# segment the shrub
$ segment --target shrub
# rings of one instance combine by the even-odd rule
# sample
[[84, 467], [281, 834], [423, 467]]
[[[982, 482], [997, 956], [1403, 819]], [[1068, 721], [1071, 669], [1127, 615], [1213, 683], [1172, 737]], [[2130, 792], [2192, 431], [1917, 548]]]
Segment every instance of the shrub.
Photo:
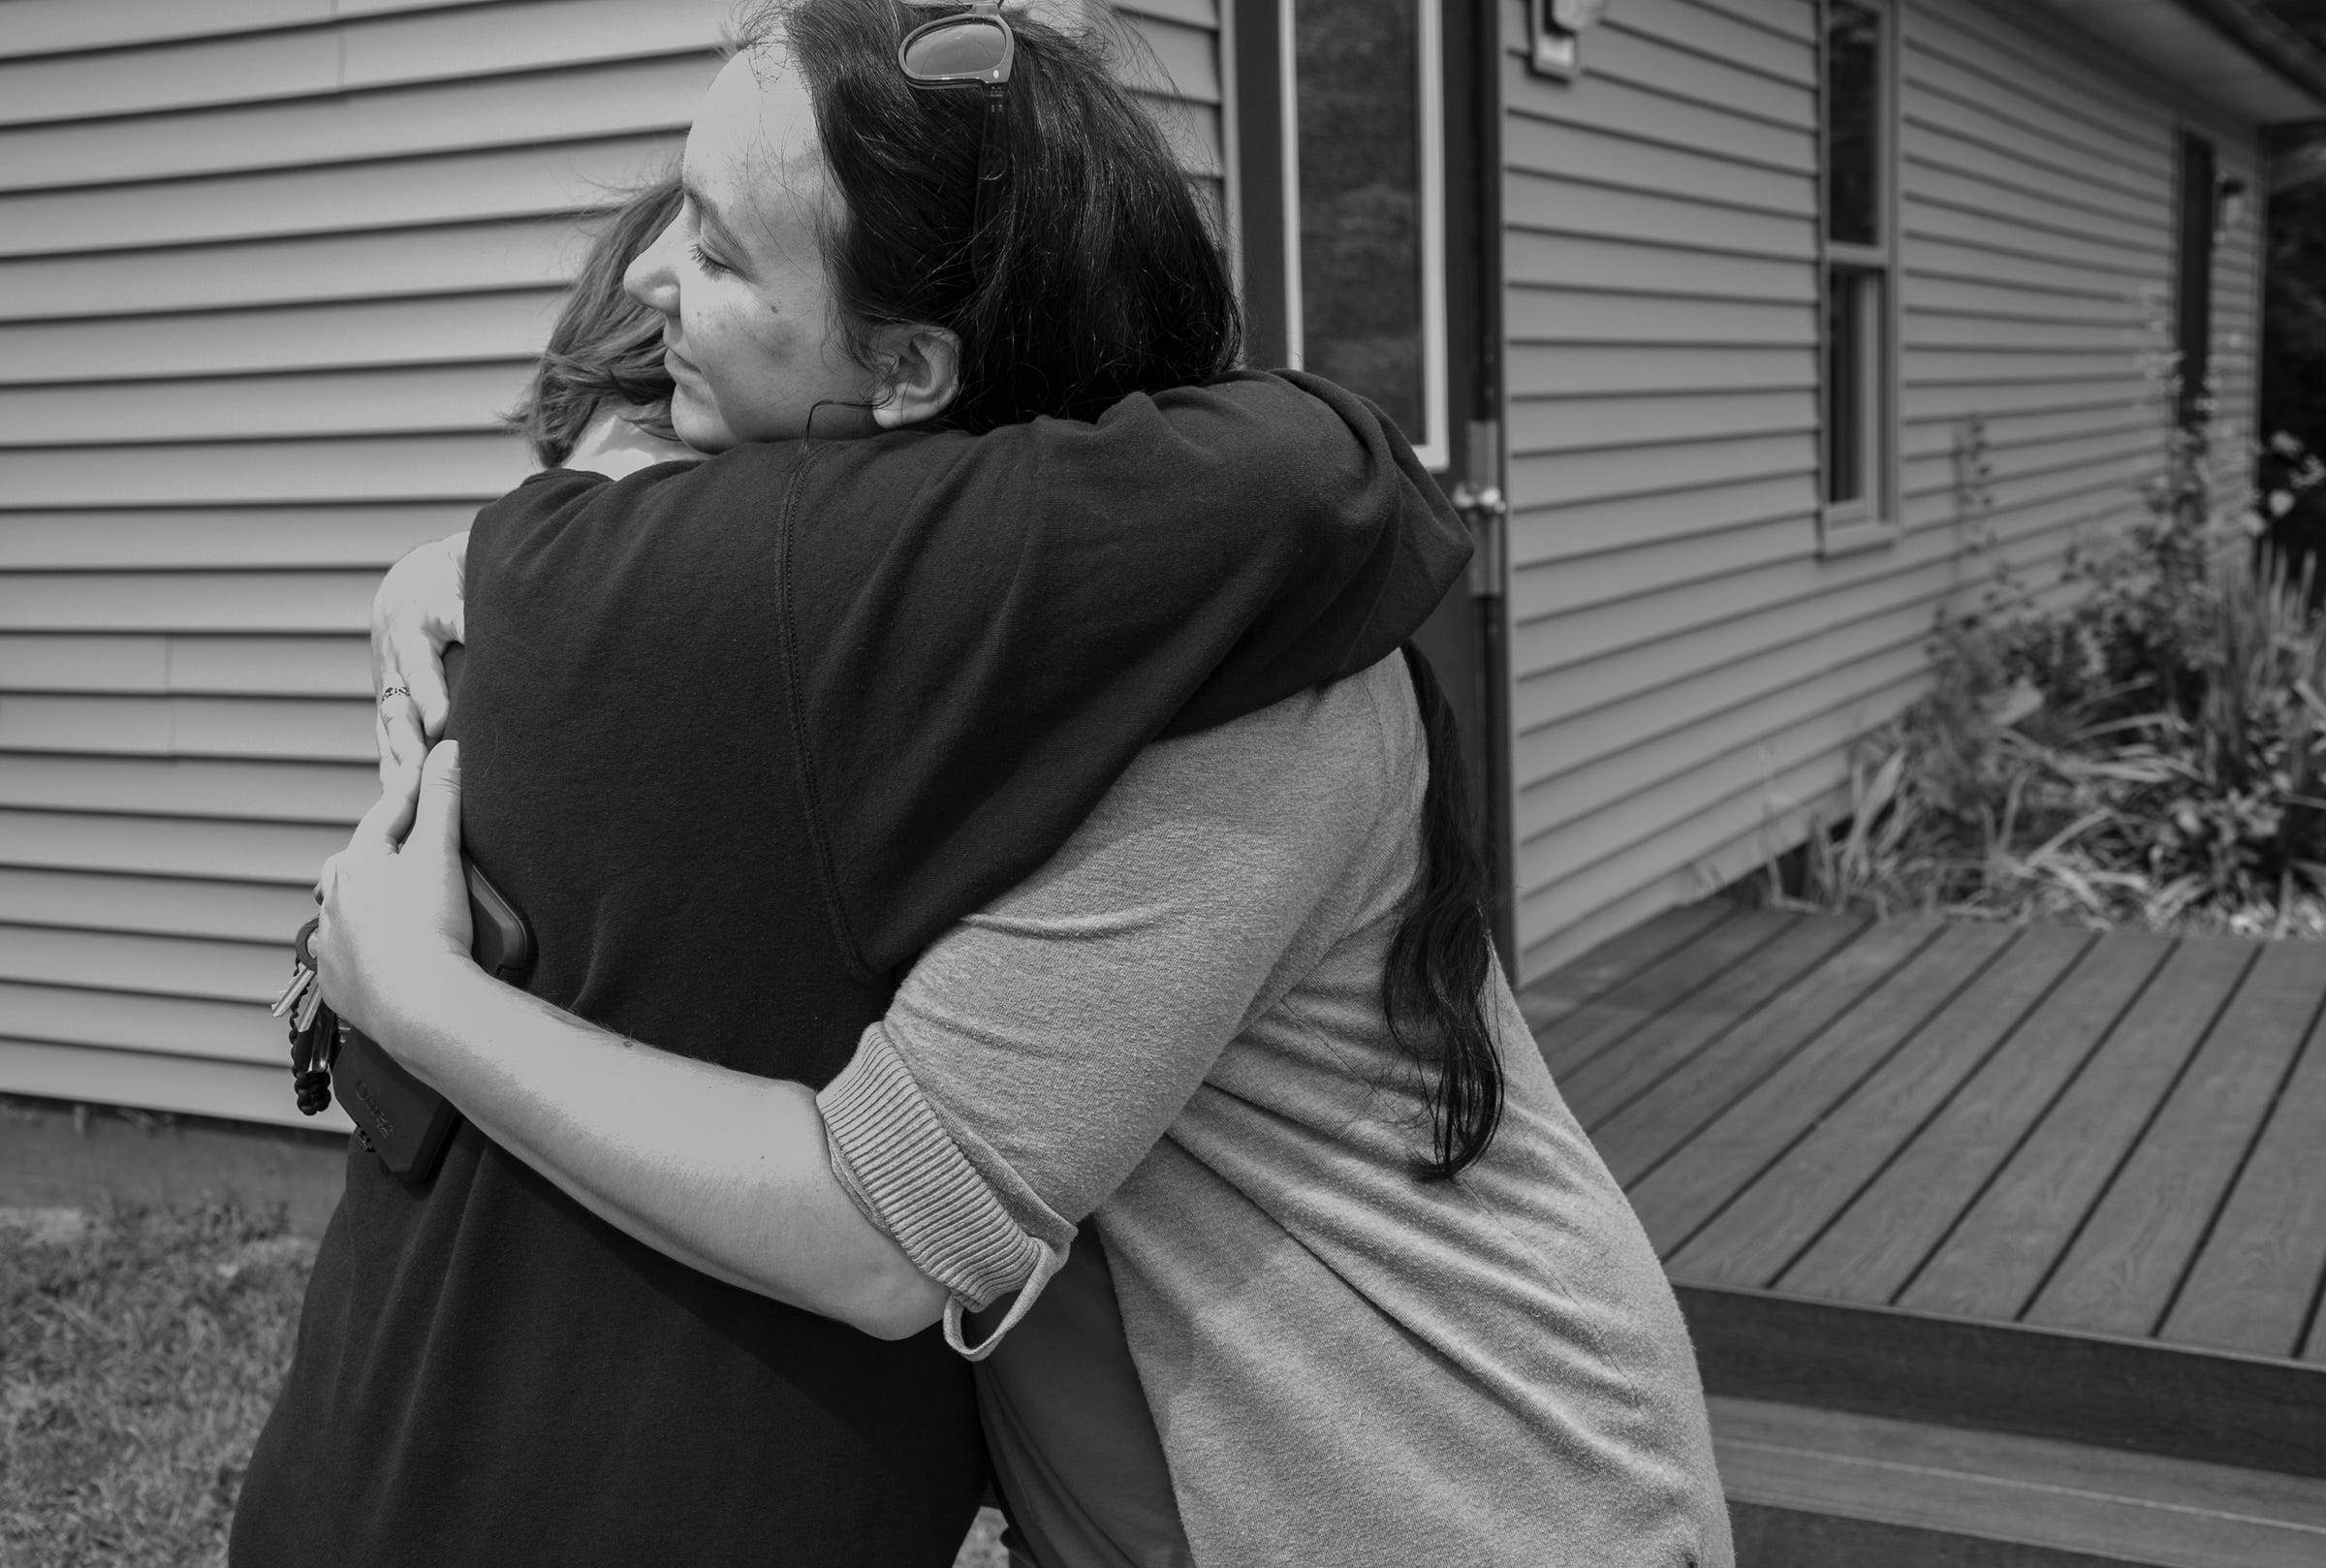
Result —
[[2288, 580], [2279, 557], [2256, 549], [2253, 523], [2216, 509], [2196, 453], [2182, 447], [2149, 494], [2145, 517], [2116, 537], [2070, 551], [2060, 593], [2038, 603], [2012, 588], [1938, 627], [1933, 689], [1874, 738], [1852, 768], [1850, 818], [1841, 830], [1811, 836], [1805, 894], [1821, 907], [1917, 908], [2018, 919], [2059, 918], [2179, 928], [2326, 932], [2326, 638], [2306, 581]]

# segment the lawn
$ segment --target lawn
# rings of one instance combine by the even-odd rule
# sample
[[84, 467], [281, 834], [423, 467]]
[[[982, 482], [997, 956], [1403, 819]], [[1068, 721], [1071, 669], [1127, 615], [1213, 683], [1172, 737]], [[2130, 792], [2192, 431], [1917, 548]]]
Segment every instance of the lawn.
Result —
[[[131, 1568], [224, 1563], [227, 1529], [247, 1457], [288, 1361], [314, 1243], [286, 1234], [281, 1213], [254, 1213], [230, 1203], [148, 1208], [121, 1206], [93, 1213], [73, 1209], [0, 1209], [0, 1562], [11, 1568]], [[965, 1545], [957, 1568], [1005, 1568], [990, 1513]]]
[[0, 1232], [0, 1559], [16, 1568], [223, 1563], [226, 1531], [245, 1460], [286, 1364], [313, 1245], [283, 1234], [282, 1218], [216, 1204], [158, 1209], [120, 1207], [91, 1217], [74, 1209], [12, 1210]]

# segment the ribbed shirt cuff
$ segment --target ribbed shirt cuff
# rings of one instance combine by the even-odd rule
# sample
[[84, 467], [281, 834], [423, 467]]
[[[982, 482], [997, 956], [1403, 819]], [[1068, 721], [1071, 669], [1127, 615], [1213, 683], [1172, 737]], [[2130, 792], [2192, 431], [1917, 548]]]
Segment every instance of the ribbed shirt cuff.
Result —
[[918, 1269], [946, 1288], [962, 1306], [974, 1311], [1048, 1271], [1052, 1252], [1015, 1221], [944, 1128], [880, 1024], [866, 1028], [853, 1060], [818, 1095], [833, 1172], [866, 1217], [895, 1239]]

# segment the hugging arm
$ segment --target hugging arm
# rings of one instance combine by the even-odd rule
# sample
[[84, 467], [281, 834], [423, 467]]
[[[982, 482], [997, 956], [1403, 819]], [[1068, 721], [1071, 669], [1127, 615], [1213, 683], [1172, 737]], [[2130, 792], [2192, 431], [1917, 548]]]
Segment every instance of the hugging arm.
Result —
[[[1125, 402], [1094, 424], [1045, 421], [980, 435], [901, 435], [802, 449], [742, 447], [691, 470], [656, 470], [612, 486], [556, 474], [519, 488], [480, 520], [482, 598], [503, 567], [489, 543], [547, 536], [581, 517], [606, 539], [693, 517], [797, 517], [786, 593], [802, 655], [786, 671], [817, 830], [832, 846], [826, 899], [863, 973], [894, 974], [1045, 863], [1157, 734], [1206, 730], [1376, 663], [1421, 622], [1467, 555], [1460, 526], [1409, 452], [1367, 407], [1330, 387], [1250, 375]], [[317, 949], [331, 1005], [451, 1098], [480, 1128], [620, 1229], [714, 1275], [884, 1333], [925, 1325], [949, 1298], [971, 1305], [1030, 1274], [1045, 1227], [1016, 1219], [1012, 1279], [960, 1273], [935, 1252], [916, 1270], [856, 1165], [843, 1187], [805, 1090], [657, 1055], [487, 983], [467, 964], [464, 913], [426, 920], [367, 911], [366, 889], [430, 875], [455, 888], [455, 865], [387, 852], [393, 822], [347, 856]], [[1166, 973], [1141, 1002], [1192, 1056], [1140, 1115], [1107, 1131], [1116, 1179], [1144, 1154], [1236, 1030], [1204, 1013], [1170, 1018]], [[434, 663], [453, 618], [442, 604], [401, 616], [410, 662]], [[1094, 1205], [1110, 1183], [1095, 1177], [1046, 1192], [1052, 1212]], [[1002, 974], [1022, 936], [1030, 963], [1058, 943], [985, 927]], [[397, 945], [411, 929], [433, 930], [432, 945], [399, 970]], [[1086, 993], [1143, 996], [1117, 973]], [[1227, 961], [1199, 954], [1189, 972], [1228, 972]], [[391, 633], [399, 619], [393, 584], [383, 595]]]
[[485, 975], [468, 956], [470, 934], [459, 855], [457, 746], [447, 742], [426, 763], [410, 833], [398, 854], [388, 812], [375, 812], [324, 874], [327, 896], [315, 945], [331, 1007], [458, 1106], [487, 1135], [625, 1234], [710, 1276], [839, 1320], [881, 1337], [903, 1337], [936, 1320], [946, 1295], [855, 1207], [833, 1174], [813, 1093], [802, 1085], [716, 1068], [619, 1038]]
[[441, 746], [428, 765], [415, 830], [400, 855], [376, 831], [334, 861], [318, 950], [330, 1004], [461, 1108], [489, 1137], [631, 1237], [710, 1275], [892, 1338], [919, 1331], [956, 1302], [973, 1309], [1046, 1274], [1075, 1229], [1160, 1140], [1233, 1037], [1298, 973], [1300, 929], [1338, 882], [1382, 804], [1378, 767], [1340, 768], [1288, 791], [1281, 778], [1294, 754], [1252, 748], [1235, 726], [1154, 748], [1047, 867], [943, 936], [915, 965], [883, 1021], [867, 1030], [853, 1062], [825, 1092], [708, 1065], [618, 1038], [484, 975], [471, 961], [458, 861], [456, 747]]

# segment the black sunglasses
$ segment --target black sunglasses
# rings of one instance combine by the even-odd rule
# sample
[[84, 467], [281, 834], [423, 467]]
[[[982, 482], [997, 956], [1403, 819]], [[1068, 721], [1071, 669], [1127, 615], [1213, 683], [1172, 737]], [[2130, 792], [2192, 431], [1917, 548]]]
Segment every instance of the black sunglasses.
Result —
[[[984, 88], [985, 102], [973, 217], [972, 244], [984, 243], [1001, 182], [1010, 172], [1004, 123], [1008, 91], [1015, 51], [1015, 33], [1000, 13], [1000, 0], [966, 0], [966, 14], [936, 19], [912, 30], [900, 43], [897, 54], [900, 69], [912, 86], [928, 89]], [[913, 9], [957, 9], [964, 0], [902, 0]]]

